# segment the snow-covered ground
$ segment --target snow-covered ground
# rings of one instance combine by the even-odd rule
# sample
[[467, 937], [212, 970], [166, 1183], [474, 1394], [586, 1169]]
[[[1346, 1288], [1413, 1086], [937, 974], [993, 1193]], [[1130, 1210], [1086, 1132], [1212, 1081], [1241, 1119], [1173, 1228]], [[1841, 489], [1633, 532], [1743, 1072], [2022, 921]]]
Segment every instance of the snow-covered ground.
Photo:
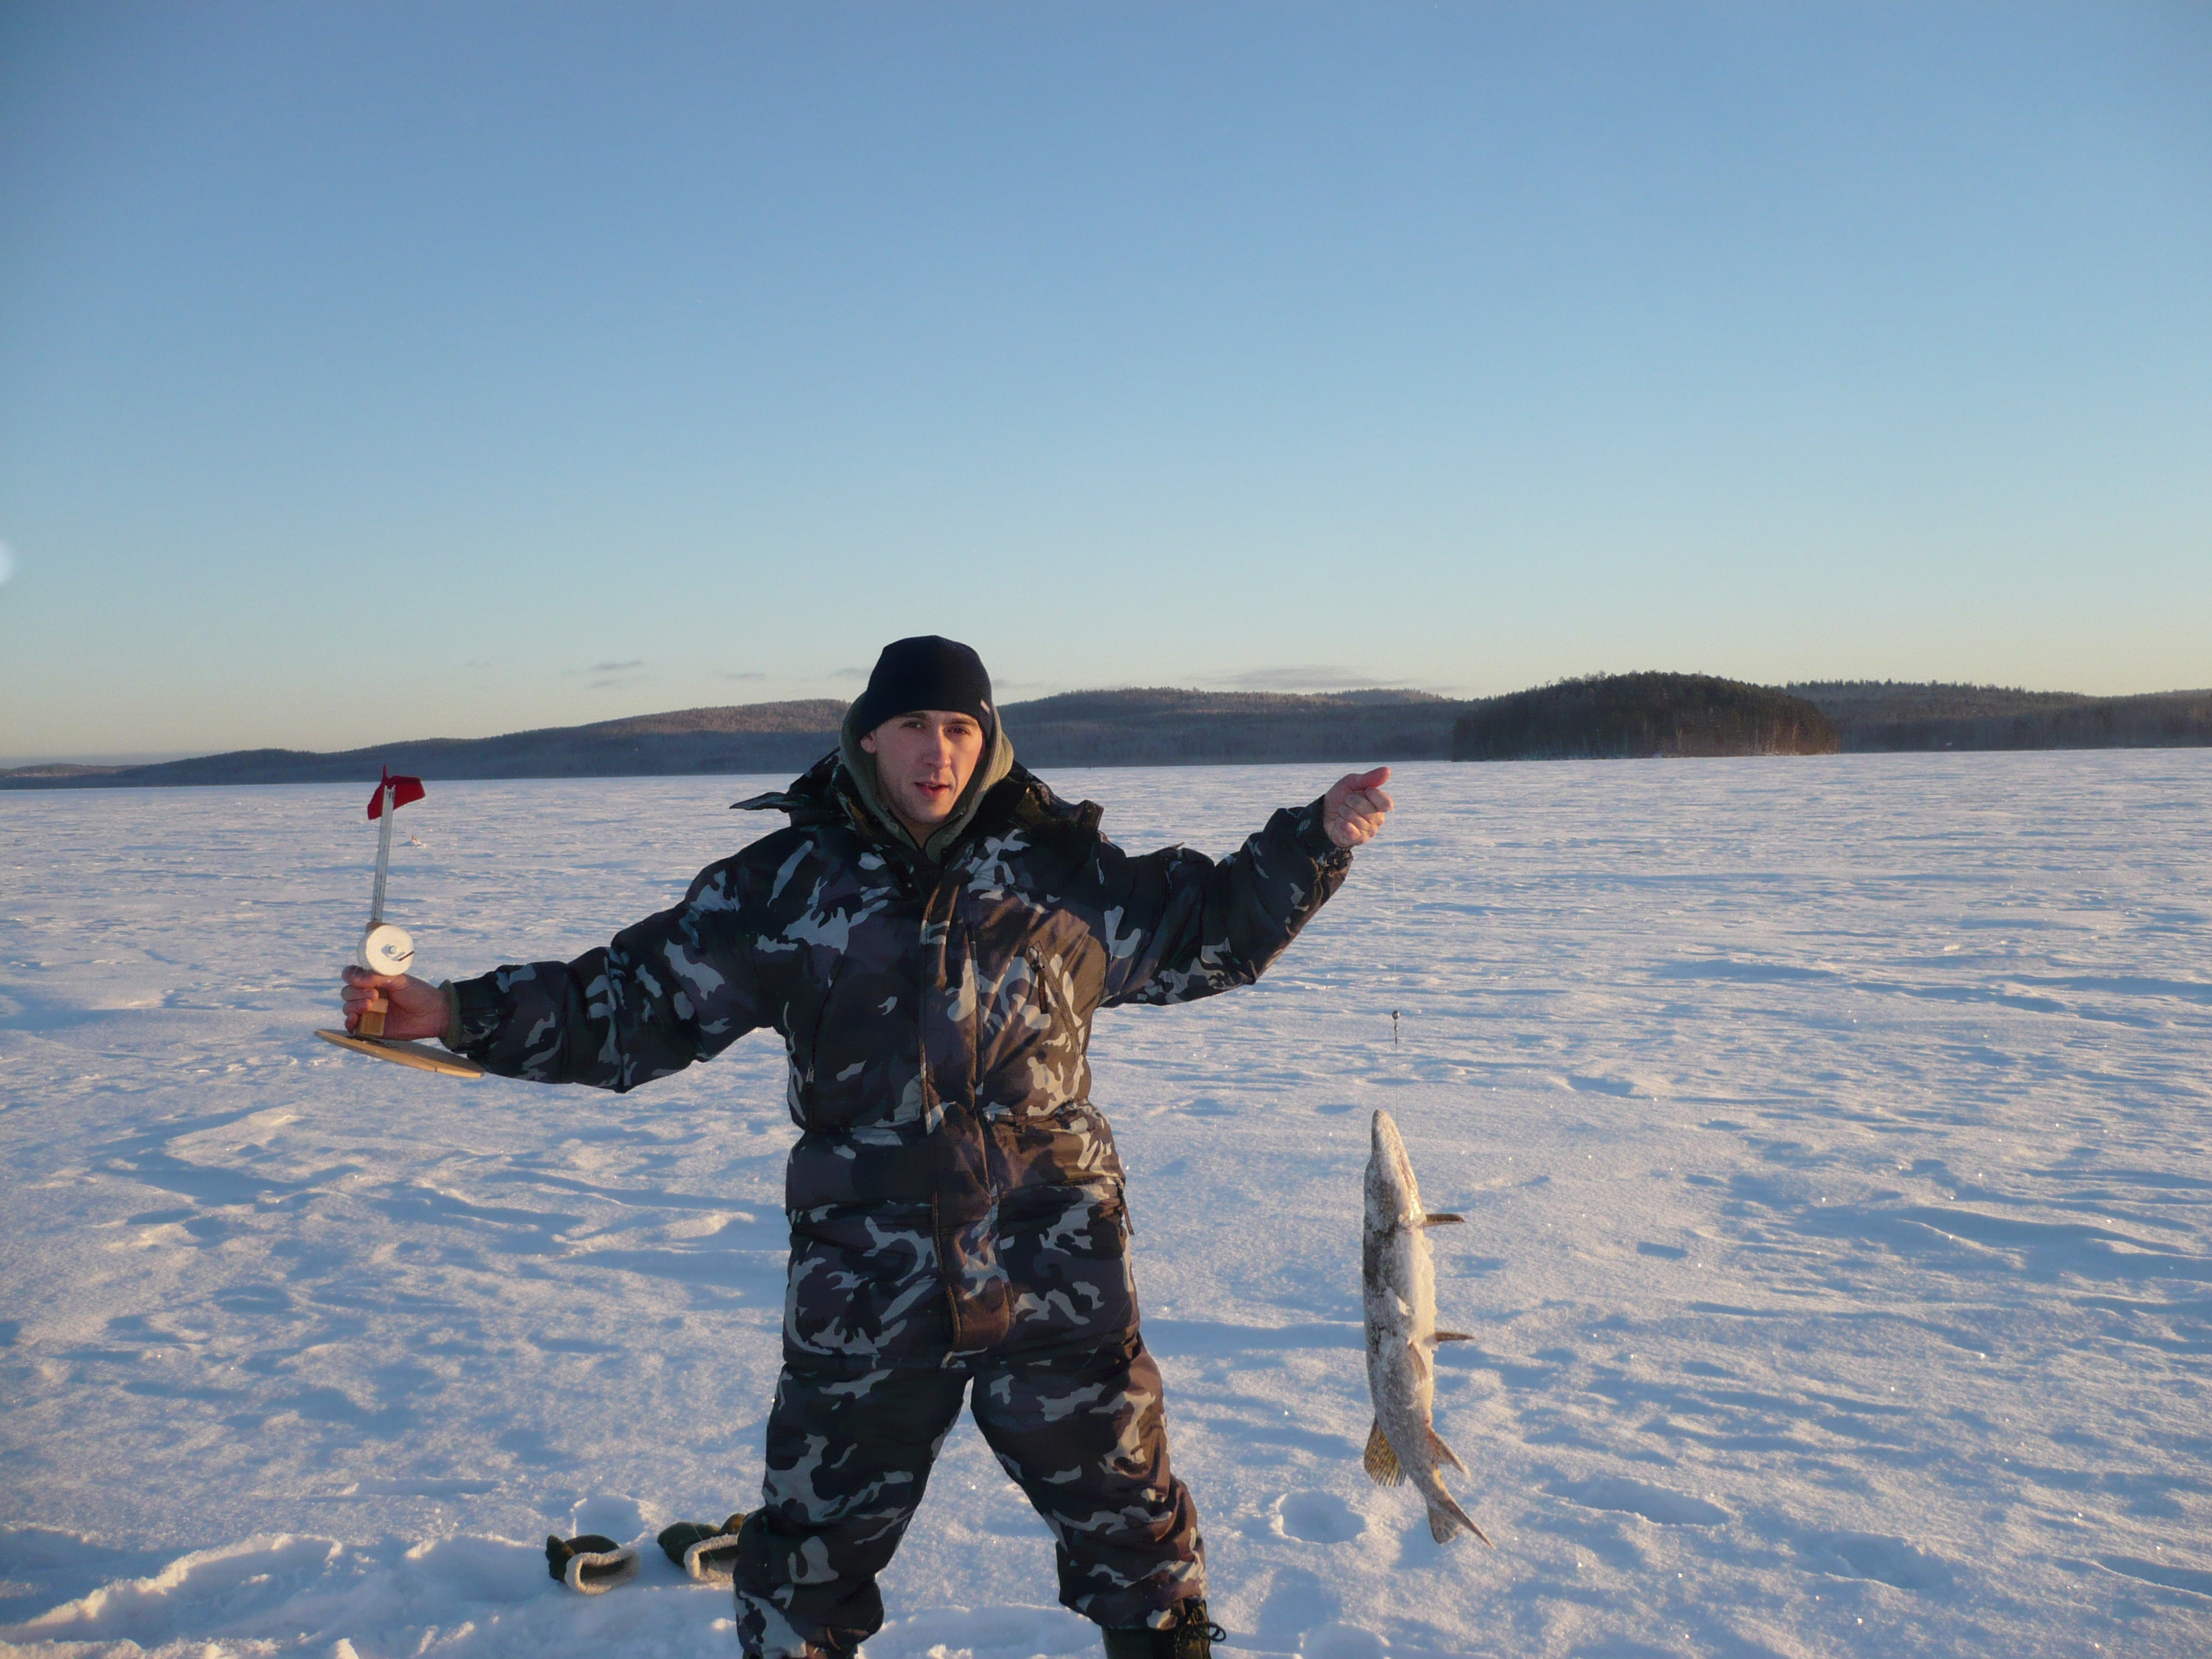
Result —
[[[1097, 1029], [1097, 1084], [1128, 1161], [1148, 1333], [1169, 1376], [1174, 1452], [1206, 1520], [1214, 1613], [1241, 1650], [1322, 1656], [2200, 1655], [2212, 1650], [2212, 751], [1403, 768], [1390, 831], [1267, 982], [1203, 1006], [1108, 1014]], [[781, 1048], [756, 1036], [715, 1065], [627, 1097], [424, 1077], [318, 1043], [366, 903], [373, 844], [363, 787], [0, 795], [0, 1642], [10, 1653], [726, 1655], [729, 1603], [649, 1554], [641, 1582], [586, 1601], [546, 1578], [542, 1534], [574, 1527], [630, 1537], [750, 1503], [775, 1363], [782, 1263]], [[724, 811], [748, 780], [443, 784], [403, 815], [392, 903], [434, 977], [578, 951], [676, 895], [694, 869], [771, 825]], [[1472, 1223], [1436, 1235], [1442, 1322], [1477, 1335], [1443, 1352], [1438, 1424], [1475, 1471], [1454, 1486], [1501, 1547], [1430, 1543], [1415, 1498], [1367, 1485], [1357, 1279], [1358, 1178], [1374, 1106], [1401, 1124], [1429, 1202]], [[970, 1429], [960, 1430], [891, 1574], [876, 1657], [1093, 1653], [1095, 1633], [1054, 1607], [1047, 1539]], [[1331, 773], [1273, 768], [1063, 773], [1127, 846], [1180, 839], [1217, 853]]]

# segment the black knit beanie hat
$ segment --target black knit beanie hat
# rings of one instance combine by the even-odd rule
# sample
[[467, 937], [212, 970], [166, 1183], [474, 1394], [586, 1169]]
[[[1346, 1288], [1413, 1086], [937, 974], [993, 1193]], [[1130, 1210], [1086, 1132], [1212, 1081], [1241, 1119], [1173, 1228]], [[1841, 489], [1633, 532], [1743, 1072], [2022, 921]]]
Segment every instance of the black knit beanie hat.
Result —
[[988, 733], [994, 728], [995, 718], [990, 678], [978, 654], [969, 646], [935, 635], [902, 639], [884, 647], [866, 690], [848, 714], [848, 729], [856, 734], [870, 732], [884, 721], [908, 712], [927, 709], [965, 713], [975, 718]]

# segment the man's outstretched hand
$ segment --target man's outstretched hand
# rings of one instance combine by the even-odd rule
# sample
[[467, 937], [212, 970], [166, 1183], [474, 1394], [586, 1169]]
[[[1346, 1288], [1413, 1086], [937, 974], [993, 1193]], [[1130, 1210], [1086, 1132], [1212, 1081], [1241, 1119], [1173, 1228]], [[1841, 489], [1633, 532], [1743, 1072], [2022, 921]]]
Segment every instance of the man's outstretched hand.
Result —
[[440, 987], [410, 975], [380, 976], [356, 965], [344, 969], [342, 998], [346, 1030], [356, 1031], [373, 990], [380, 991], [390, 1005], [386, 1018], [385, 1037], [403, 1040], [437, 1038], [445, 1032], [447, 1012], [445, 995]]
[[1333, 842], [1340, 848], [1351, 849], [1370, 840], [1382, 830], [1386, 815], [1395, 804], [1382, 787], [1390, 778], [1390, 769], [1384, 765], [1364, 773], [1347, 775], [1329, 788], [1323, 799], [1323, 828]]

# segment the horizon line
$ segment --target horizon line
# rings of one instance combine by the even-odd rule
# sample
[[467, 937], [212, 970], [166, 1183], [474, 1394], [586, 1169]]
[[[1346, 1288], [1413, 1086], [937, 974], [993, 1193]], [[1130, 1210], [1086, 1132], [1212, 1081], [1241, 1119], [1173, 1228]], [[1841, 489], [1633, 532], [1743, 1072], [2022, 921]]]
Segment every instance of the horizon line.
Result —
[[[128, 768], [271, 749], [307, 755], [343, 754], [380, 746], [445, 742], [484, 742], [556, 731], [568, 731], [714, 708], [773, 708], [810, 702], [851, 703], [852, 699], [817, 696], [773, 699], [747, 703], [700, 703], [573, 722], [562, 726], [514, 729], [466, 737], [442, 735], [385, 739], [346, 748], [290, 750], [279, 744], [251, 744], [232, 749], [91, 751], [0, 756], [0, 774], [40, 767], [70, 766]], [[1449, 702], [1480, 702], [1589, 678], [1612, 678], [1626, 672], [1698, 672], [1694, 671], [1633, 670], [1566, 675], [1513, 691], [1462, 696], [1402, 683], [1297, 691], [1273, 689], [1126, 684], [1073, 688], [999, 704], [1001, 708], [1012, 708], [1058, 697], [1144, 690], [1185, 691], [1201, 696], [1343, 696], [1383, 691], [1404, 691]], [[2099, 694], [2028, 688], [1991, 682], [1859, 678], [1739, 683], [1784, 691], [1813, 686], [1889, 686], [2006, 691], [2041, 696], [2079, 696], [2092, 701], [2117, 701], [2136, 697], [2198, 695], [2212, 691], [2212, 687], [2176, 688], [2154, 691]]]

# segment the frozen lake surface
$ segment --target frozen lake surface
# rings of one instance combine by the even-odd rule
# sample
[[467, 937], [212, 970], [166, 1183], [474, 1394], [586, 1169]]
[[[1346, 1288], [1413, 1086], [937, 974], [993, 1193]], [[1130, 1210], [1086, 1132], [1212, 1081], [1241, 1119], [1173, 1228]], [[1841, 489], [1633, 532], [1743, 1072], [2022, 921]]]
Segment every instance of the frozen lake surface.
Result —
[[[1113, 1012], [1096, 1029], [1097, 1089], [1128, 1161], [1147, 1332], [1168, 1376], [1173, 1453], [1206, 1521], [1213, 1608], [1237, 1650], [1316, 1656], [2201, 1655], [2212, 1650], [2212, 751], [1402, 768], [1390, 830], [1260, 987], [1185, 1010]], [[638, 1583], [586, 1601], [548, 1581], [539, 1541], [573, 1527], [627, 1537], [751, 1504], [777, 1352], [783, 1256], [781, 1048], [758, 1034], [716, 1063], [626, 1097], [407, 1073], [317, 1042], [366, 908], [374, 841], [362, 787], [0, 794], [0, 1643], [22, 1654], [727, 1655], [727, 1593], [687, 1583], [653, 1551]], [[724, 811], [751, 780], [440, 784], [402, 816], [391, 904], [433, 978], [579, 951], [678, 895], [694, 870], [779, 823]], [[1358, 1176], [1372, 1107], [1397, 1117], [1430, 1203], [1471, 1222], [1436, 1235], [1441, 1322], [1476, 1335], [1442, 1352], [1438, 1425], [1475, 1472], [1451, 1484], [1501, 1548], [1432, 1545], [1413, 1496], [1368, 1485], [1358, 1293]], [[892, 1572], [875, 1659], [1095, 1653], [1092, 1629], [1055, 1607], [1048, 1539], [969, 1426], [959, 1428]], [[1274, 805], [1312, 797], [1334, 771], [1260, 767], [1058, 773], [1124, 845], [1230, 849]]]

